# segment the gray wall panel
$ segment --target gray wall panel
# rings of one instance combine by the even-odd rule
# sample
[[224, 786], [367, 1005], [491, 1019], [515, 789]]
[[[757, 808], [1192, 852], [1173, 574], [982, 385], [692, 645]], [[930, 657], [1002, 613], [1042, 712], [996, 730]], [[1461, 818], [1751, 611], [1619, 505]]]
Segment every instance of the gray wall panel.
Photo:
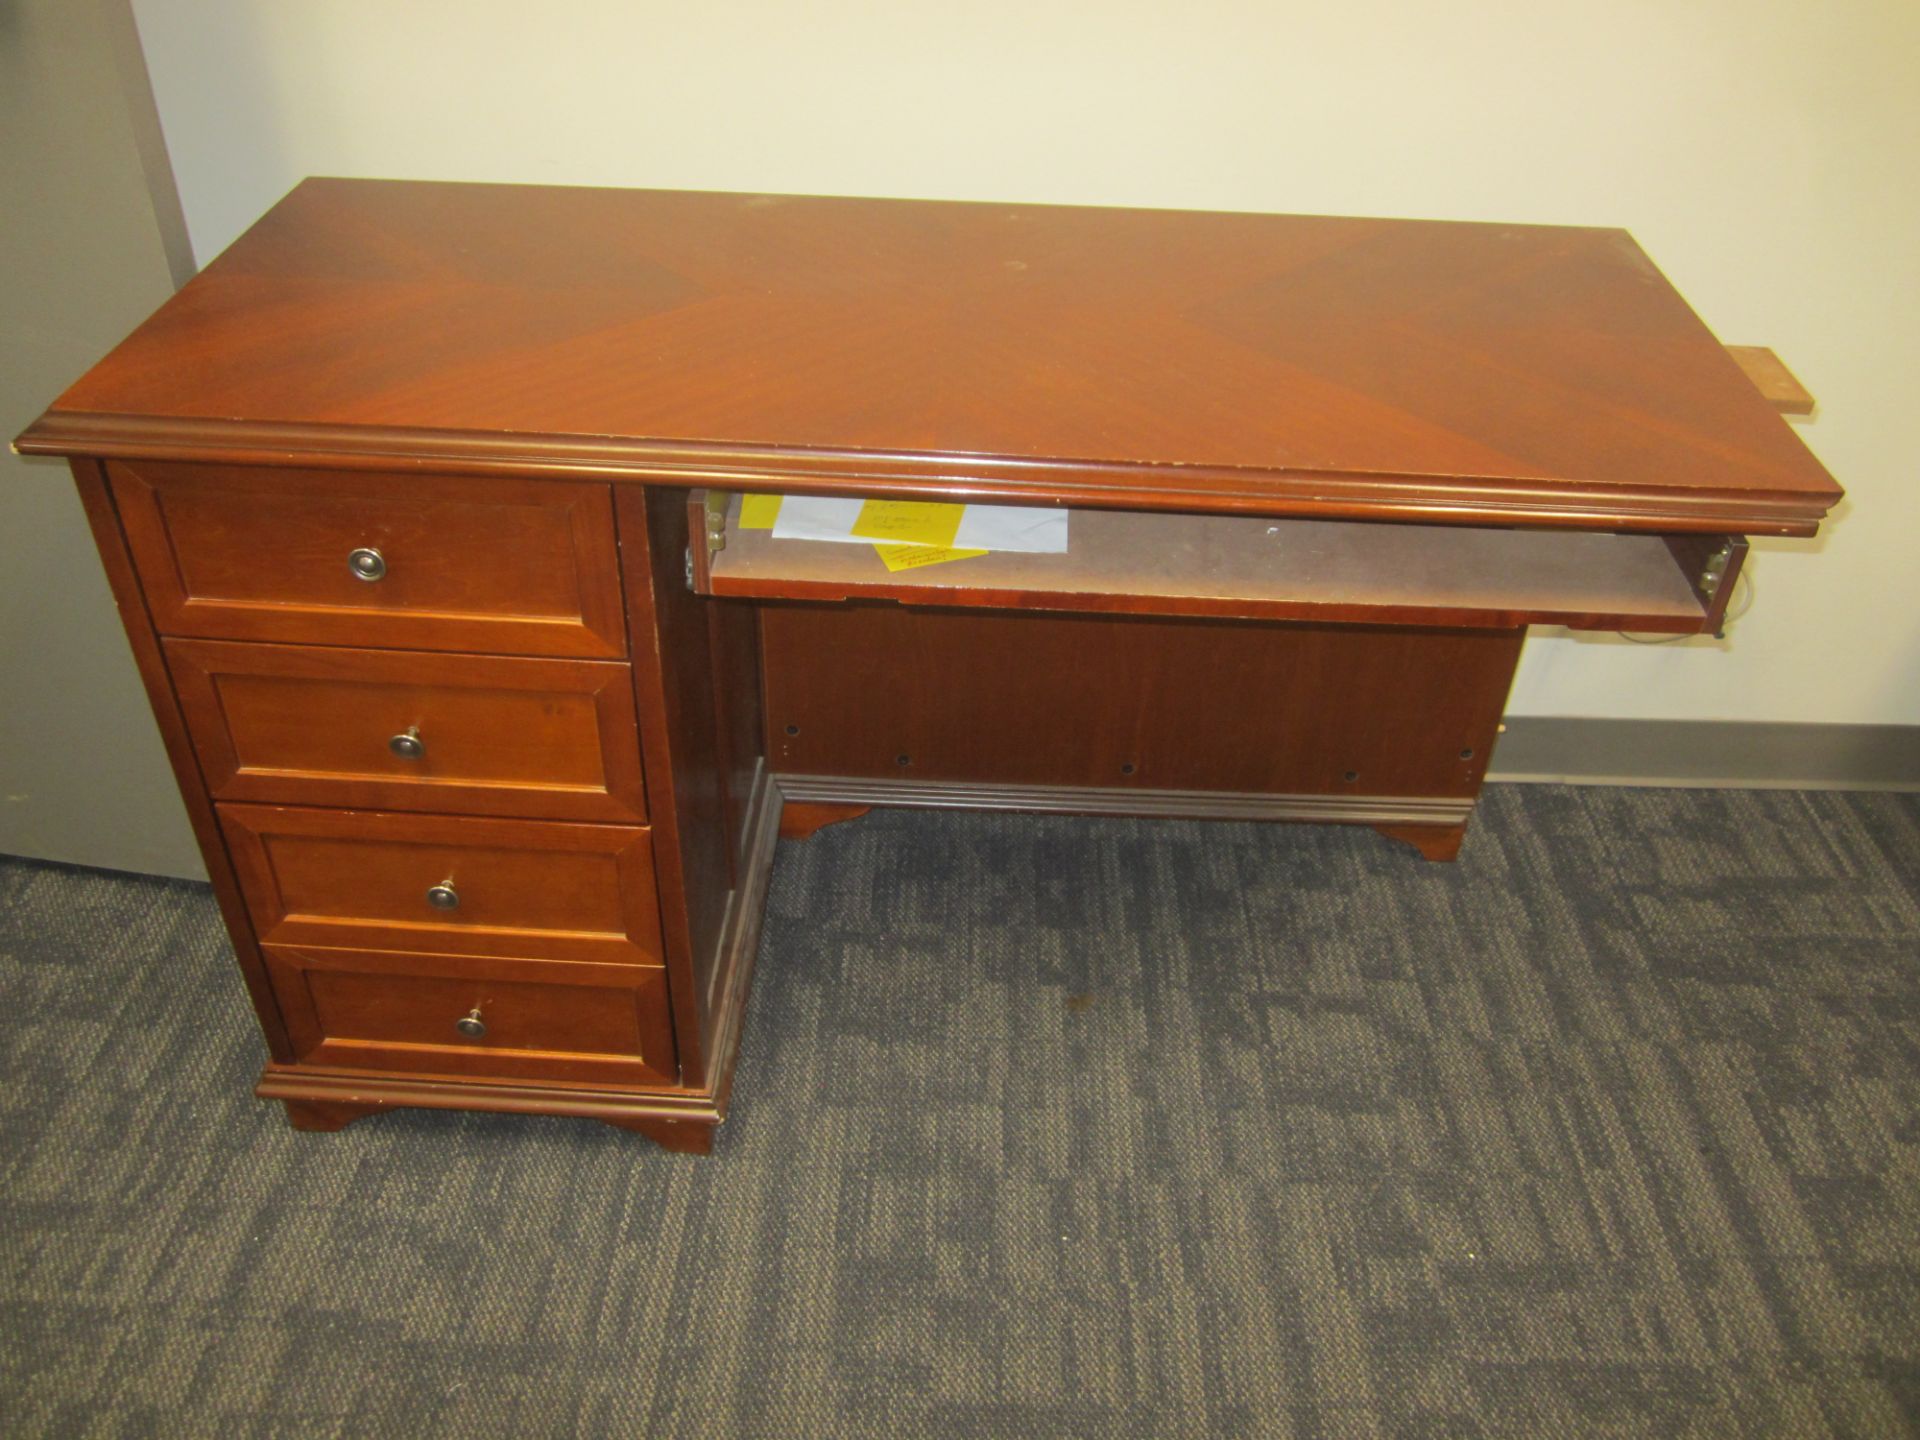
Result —
[[[165, 299], [190, 271], [190, 254], [129, 7], [123, 0], [0, 0], [0, 278], [0, 434], [11, 439], [81, 372]], [[194, 878], [205, 874], [65, 465], [0, 455], [0, 853]]]

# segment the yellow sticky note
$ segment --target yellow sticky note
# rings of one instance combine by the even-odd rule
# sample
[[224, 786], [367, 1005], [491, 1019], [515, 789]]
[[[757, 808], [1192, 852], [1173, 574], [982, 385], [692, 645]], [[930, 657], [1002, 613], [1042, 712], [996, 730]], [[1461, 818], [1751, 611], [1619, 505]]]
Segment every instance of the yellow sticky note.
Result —
[[870, 500], [864, 503], [851, 529], [853, 536], [897, 545], [951, 547], [965, 510], [964, 504]]
[[876, 544], [874, 548], [888, 569], [895, 572], [979, 556], [989, 552], [981, 549], [958, 549], [949, 547], [908, 544]]
[[783, 497], [779, 495], [748, 493], [742, 497], [739, 528], [767, 530], [772, 529], [778, 516]]

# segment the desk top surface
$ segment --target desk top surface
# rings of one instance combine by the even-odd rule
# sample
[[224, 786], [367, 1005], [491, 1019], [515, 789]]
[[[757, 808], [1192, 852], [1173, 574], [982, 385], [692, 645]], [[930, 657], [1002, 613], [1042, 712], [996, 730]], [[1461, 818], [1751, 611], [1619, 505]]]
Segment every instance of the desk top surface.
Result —
[[19, 445], [43, 453], [593, 470], [698, 484], [710, 480], [1210, 511], [1809, 533], [1840, 491], [1623, 230], [961, 203], [318, 179], [304, 182], [57, 402]]

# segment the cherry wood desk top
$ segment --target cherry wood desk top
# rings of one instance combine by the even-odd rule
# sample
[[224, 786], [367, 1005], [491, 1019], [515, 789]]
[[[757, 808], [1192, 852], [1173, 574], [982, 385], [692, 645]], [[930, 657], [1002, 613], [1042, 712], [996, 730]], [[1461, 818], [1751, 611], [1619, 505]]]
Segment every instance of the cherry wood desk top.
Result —
[[303, 183], [62, 398], [16, 444], [28, 453], [610, 475], [673, 484], [725, 484], [1228, 513], [1809, 535], [1841, 491], [1623, 230], [1034, 206], [315, 179]]

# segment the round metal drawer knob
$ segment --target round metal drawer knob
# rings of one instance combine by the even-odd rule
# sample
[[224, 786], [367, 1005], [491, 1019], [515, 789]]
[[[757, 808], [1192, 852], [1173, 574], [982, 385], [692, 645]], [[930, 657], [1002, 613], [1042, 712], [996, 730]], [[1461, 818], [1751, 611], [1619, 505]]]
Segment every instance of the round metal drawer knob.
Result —
[[481, 1017], [480, 1007], [476, 1006], [467, 1015], [455, 1021], [455, 1027], [463, 1036], [473, 1039], [483, 1038], [487, 1032], [487, 1027]]
[[381, 580], [387, 574], [387, 565], [381, 552], [377, 548], [363, 547], [351, 551], [349, 558], [349, 568], [356, 578], [369, 582]]
[[459, 897], [453, 884], [450, 880], [427, 889], [426, 896], [428, 903], [437, 909], [450, 910], [457, 908], [459, 904]]
[[392, 754], [399, 758], [416, 761], [424, 756], [424, 742], [420, 737], [418, 727], [410, 727], [405, 731], [390, 738], [388, 745]]

